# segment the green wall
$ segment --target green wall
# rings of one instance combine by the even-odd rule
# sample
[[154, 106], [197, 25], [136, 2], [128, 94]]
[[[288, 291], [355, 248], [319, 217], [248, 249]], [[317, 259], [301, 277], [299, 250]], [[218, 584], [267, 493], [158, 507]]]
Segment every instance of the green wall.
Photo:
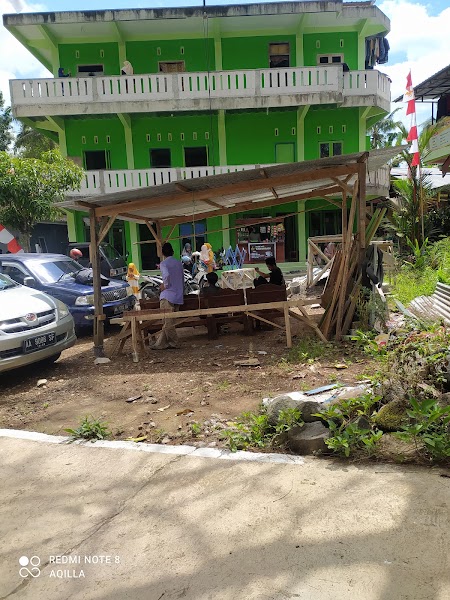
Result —
[[[206, 230], [207, 236], [207, 240], [211, 245], [213, 250], [216, 251], [223, 246], [223, 232], [219, 231], [222, 227], [222, 219], [220, 215], [216, 217], [212, 217], [207, 219]], [[210, 231], [216, 233], [207, 233]]]
[[[350, 69], [354, 70], [358, 69], [358, 36], [357, 32], [326, 32], [328, 33], [304, 34], [303, 39], [304, 61], [305, 66], [317, 66], [317, 55], [326, 54], [344, 54], [344, 62], [347, 63]], [[320, 43], [320, 47], [316, 46]]]
[[[228, 165], [271, 163], [275, 163], [275, 145], [281, 143], [296, 143], [297, 138], [293, 130], [296, 126], [296, 111], [294, 109], [283, 111], [270, 111], [226, 112], [227, 161]], [[275, 133], [278, 128], [278, 137]]]
[[[154, 116], [132, 117], [132, 129], [134, 149], [135, 168], [150, 168], [150, 149], [165, 148], [171, 148], [171, 159], [173, 167], [184, 167], [184, 147], [195, 147], [208, 146], [208, 161], [210, 165], [219, 165], [219, 159], [217, 125], [217, 114], [202, 114], [170, 116]], [[181, 134], [184, 134], [184, 140], [181, 139]], [[150, 141], [146, 140], [149, 134]], [[209, 134], [208, 140], [205, 134]]]
[[270, 36], [251, 36], [245, 37], [222, 38], [222, 65], [224, 70], [253, 69], [269, 68], [269, 43], [286, 42], [290, 43], [290, 62], [291, 66], [295, 66], [296, 47], [296, 40], [294, 35], [288, 35], [282, 36], [278, 35]]
[[[172, 239], [172, 237], [167, 240], [171, 243], [174, 251], [174, 257], [180, 259], [181, 255], [181, 239]], [[162, 238], [166, 241], [166, 237], [170, 234], [172, 227], [167, 225], [166, 227], [162, 227]], [[175, 228], [172, 234], [173, 237], [179, 237], [179, 227], [175, 227]]]
[[194, 39], [184, 40], [135, 41], [126, 43], [126, 50], [127, 60], [131, 63], [136, 74], [143, 73], [155, 73], [159, 72], [159, 62], [185, 61], [185, 70], [190, 72], [195, 71], [206, 71], [215, 69], [214, 44], [214, 40]]
[[[88, 119], [66, 118], [65, 122], [67, 142], [67, 155], [73, 157], [81, 157], [83, 152], [87, 150], [108, 150], [110, 153], [112, 169], [127, 169], [127, 161], [125, 145], [125, 138], [123, 126], [117, 117], [112, 117], [103, 119]], [[95, 137], [98, 137], [98, 143], [95, 143]], [[110, 136], [110, 142], [107, 141], [107, 136]], [[84, 136], [86, 143], [83, 143]]]
[[[119, 75], [120, 71], [118, 43], [82, 43], [68, 44], [60, 44], [58, 47], [59, 52], [60, 66], [64, 68], [66, 73], [71, 70], [72, 76], [77, 76], [77, 65], [104, 64], [104, 75]], [[80, 54], [77, 59], [77, 52]]]
[[[359, 151], [359, 108], [351, 108], [339, 109], [333, 108], [311, 107], [306, 116], [304, 125], [305, 133], [305, 160], [312, 160], [320, 158], [319, 149], [320, 142], [330, 142], [337, 141], [343, 143], [343, 154], [348, 154]], [[317, 132], [320, 126], [320, 133]], [[329, 131], [332, 126], [332, 132]], [[345, 126], [345, 132], [342, 130]]]

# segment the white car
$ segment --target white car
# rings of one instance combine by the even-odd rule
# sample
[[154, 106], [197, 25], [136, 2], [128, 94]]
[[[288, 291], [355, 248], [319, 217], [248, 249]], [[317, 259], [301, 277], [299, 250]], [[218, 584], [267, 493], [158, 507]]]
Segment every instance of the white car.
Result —
[[72, 346], [76, 340], [73, 317], [64, 303], [42, 292], [20, 285], [4, 274], [0, 273], [0, 373], [6, 371], [40, 361], [53, 362], [57, 360], [63, 350]]

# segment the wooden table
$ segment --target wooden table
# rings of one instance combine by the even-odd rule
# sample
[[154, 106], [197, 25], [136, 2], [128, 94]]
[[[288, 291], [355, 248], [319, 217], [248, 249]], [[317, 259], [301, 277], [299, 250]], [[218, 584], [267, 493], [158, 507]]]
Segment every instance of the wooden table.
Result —
[[[165, 313], [158, 310], [131, 311], [118, 318], [110, 320], [114, 324], [122, 324], [122, 330], [118, 336], [112, 355], [122, 349], [127, 339], [131, 336], [133, 362], [139, 362], [139, 350], [144, 350], [144, 342], [142, 334], [146, 322], [170, 319], [181, 319], [185, 320], [198, 317], [200, 322], [200, 317], [229, 313], [244, 313], [248, 316], [269, 324], [285, 331], [287, 347], [292, 348], [290, 317], [297, 319], [312, 328], [322, 340], [327, 342], [318, 326], [310, 317], [305, 310], [305, 306], [317, 303], [317, 299], [303, 299], [233, 306], [228, 307], [208, 308]], [[258, 311], [275, 309], [282, 311], [284, 319], [284, 327], [259, 315]]]

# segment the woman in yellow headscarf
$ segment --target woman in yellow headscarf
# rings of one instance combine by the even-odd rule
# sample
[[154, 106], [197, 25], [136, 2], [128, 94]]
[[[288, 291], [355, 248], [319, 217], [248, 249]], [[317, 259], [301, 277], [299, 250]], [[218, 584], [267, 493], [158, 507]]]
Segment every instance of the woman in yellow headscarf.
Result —
[[136, 267], [134, 263], [129, 263], [126, 278], [129, 285], [131, 289], [133, 294], [138, 298], [139, 288], [139, 280], [140, 274]]
[[214, 255], [211, 244], [207, 243], [202, 245], [200, 255], [200, 259], [208, 273], [212, 272], [214, 269]]

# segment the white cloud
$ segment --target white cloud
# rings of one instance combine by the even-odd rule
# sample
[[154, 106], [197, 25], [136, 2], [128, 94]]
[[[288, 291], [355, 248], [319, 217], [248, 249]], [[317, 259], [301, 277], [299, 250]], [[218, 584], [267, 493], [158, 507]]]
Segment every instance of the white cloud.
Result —
[[[427, 5], [404, 0], [387, 0], [379, 4], [379, 8], [391, 19], [391, 31], [388, 37], [392, 54], [400, 52], [404, 54], [407, 59], [402, 62], [392, 63], [380, 66], [380, 70], [388, 75], [392, 80], [391, 90], [393, 99], [403, 94], [406, 84], [406, 77], [410, 69], [412, 74], [413, 85], [417, 85], [446, 66], [450, 63], [449, 43], [450, 19], [450, 8], [446, 8], [438, 16], [430, 16]], [[419, 124], [431, 117], [431, 105], [417, 103], [417, 120]], [[404, 105], [397, 103], [392, 105], [393, 109]]]
[[[23, 45], [17, 40], [0, 24], [0, 89], [3, 93], [7, 106], [10, 101], [9, 80], [17, 78], [40, 77], [48, 77], [50, 74], [42, 64], [29, 53]], [[18, 9], [22, 12], [33, 12], [46, 10], [44, 4], [31, 3], [24, 0], [0, 0], [0, 14], [15, 13]]]

